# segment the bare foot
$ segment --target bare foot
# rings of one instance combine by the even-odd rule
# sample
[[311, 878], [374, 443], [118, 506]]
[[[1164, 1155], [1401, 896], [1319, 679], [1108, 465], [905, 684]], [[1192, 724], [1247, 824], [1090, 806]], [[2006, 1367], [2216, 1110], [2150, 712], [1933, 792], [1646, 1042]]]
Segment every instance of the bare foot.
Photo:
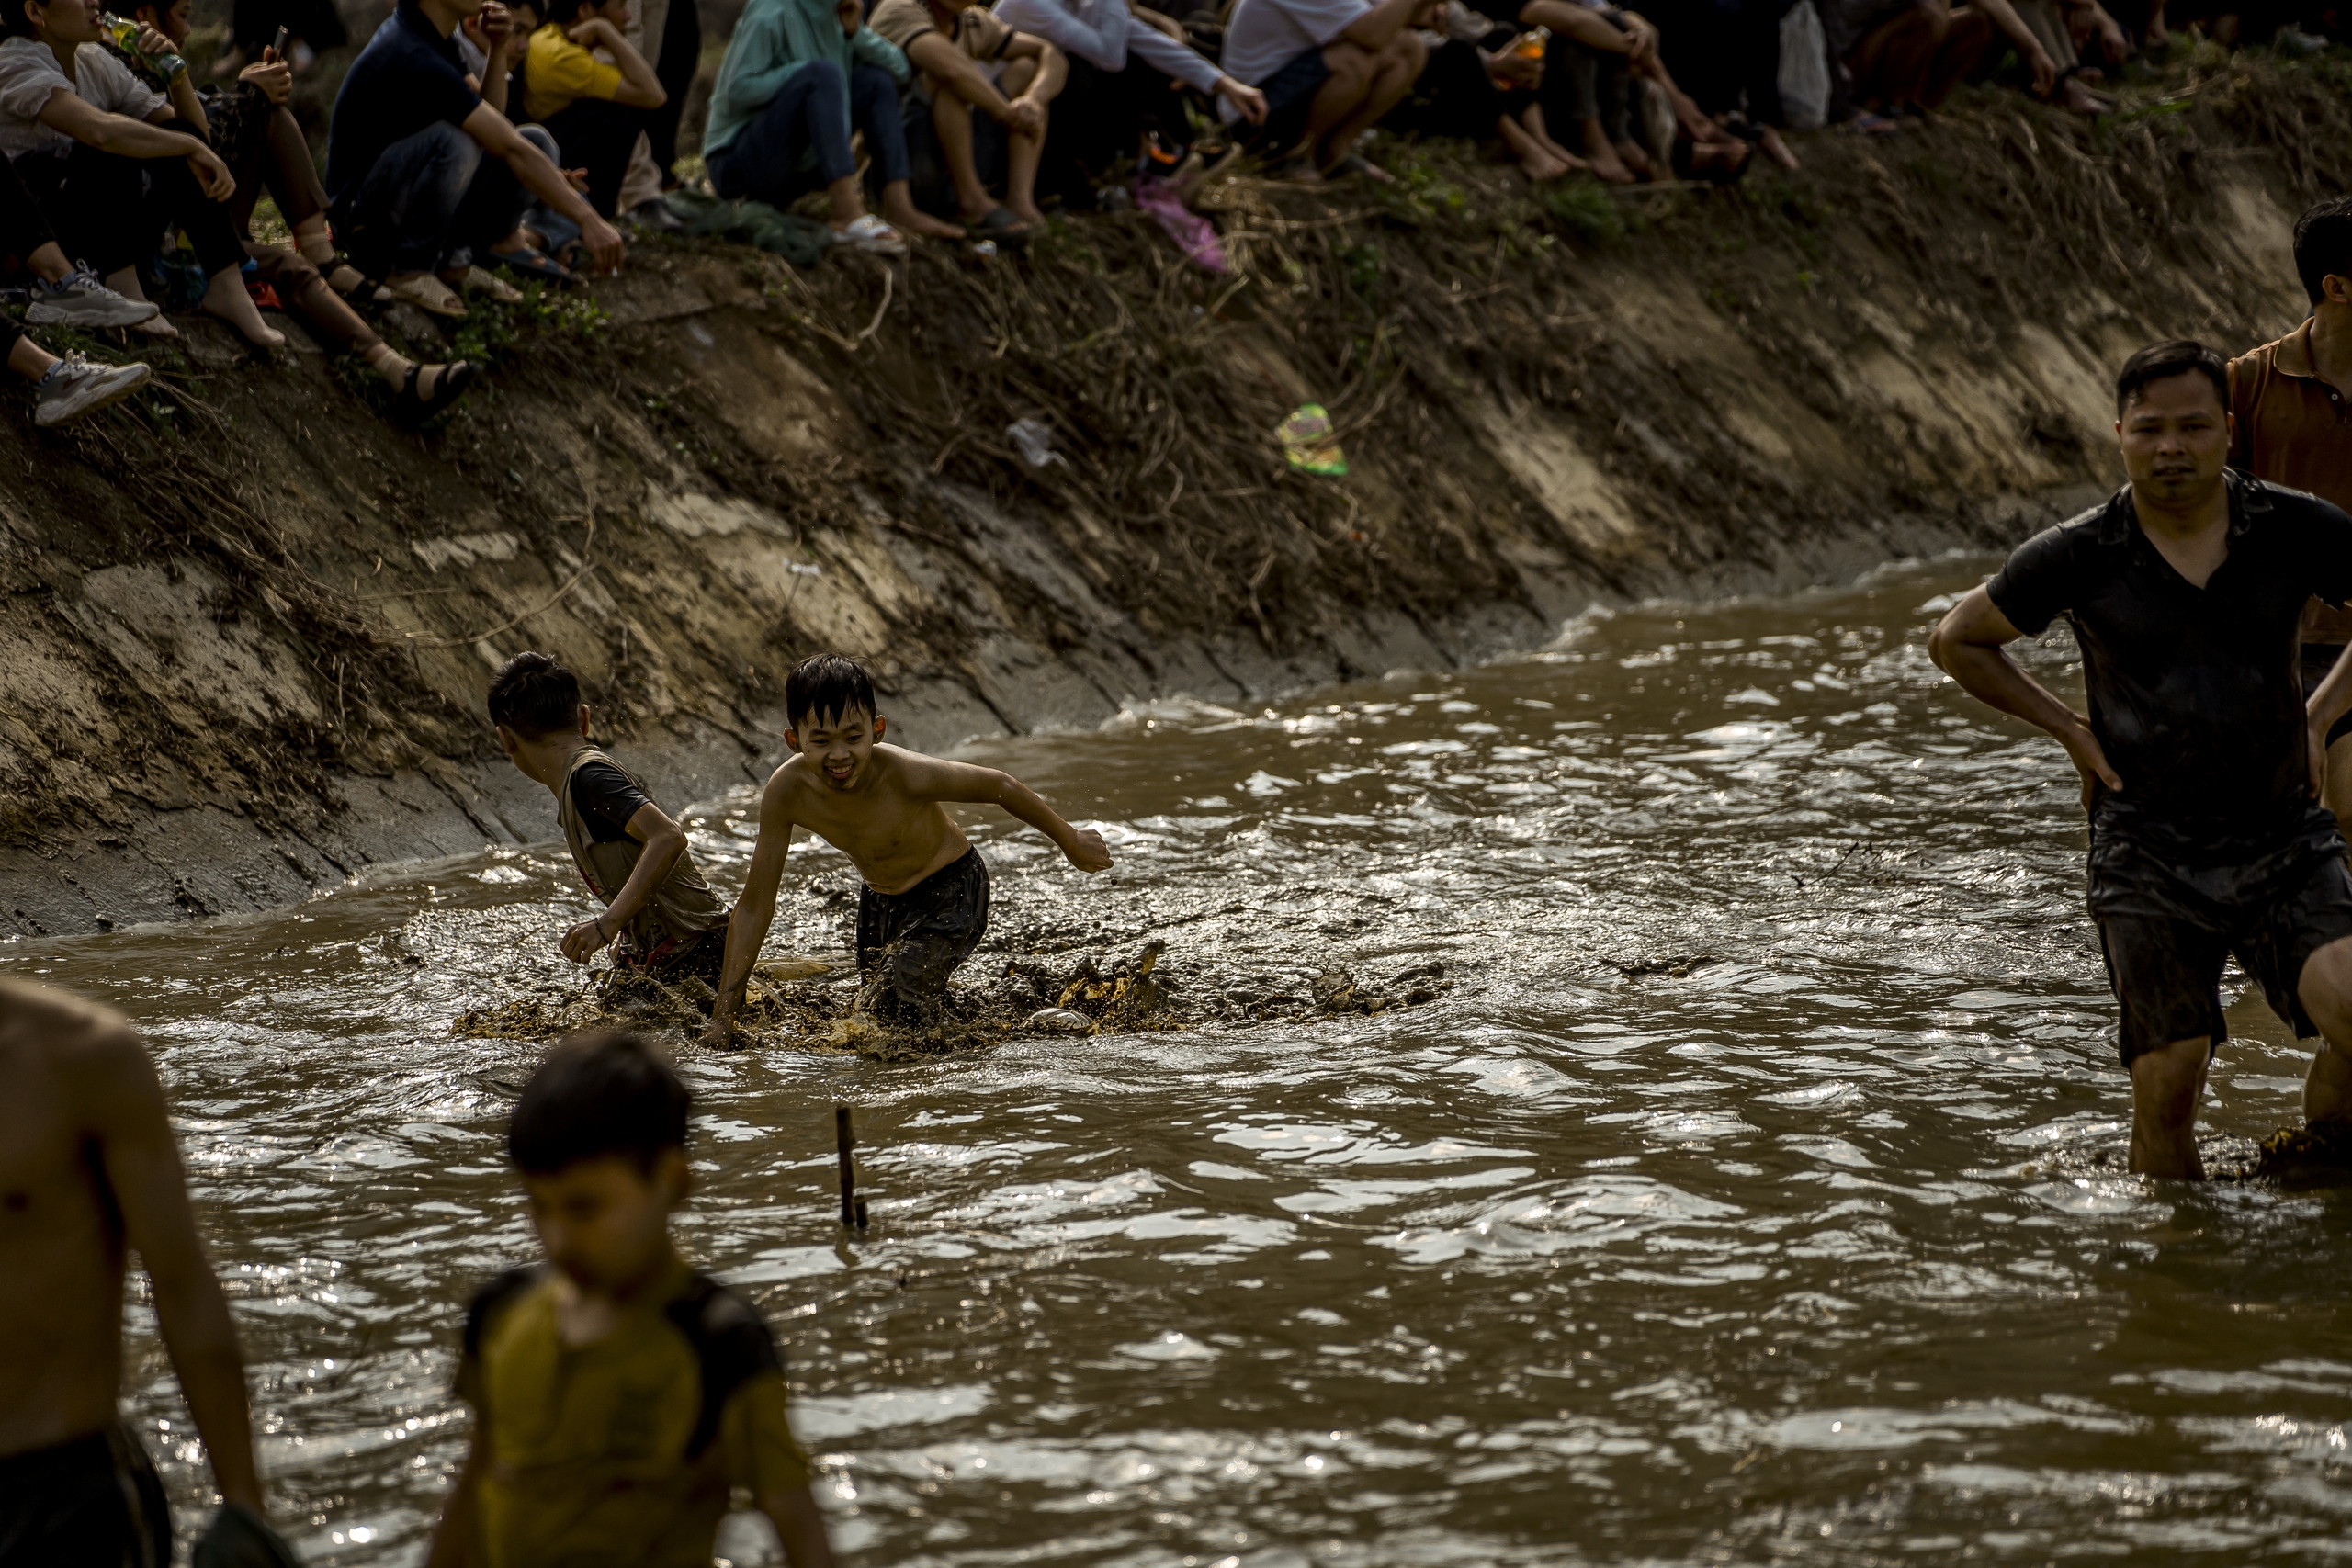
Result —
[[227, 322], [251, 345], [269, 350], [284, 346], [285, 336], [264, 323], [238, 269], [231, 268], [215, 275], [208, 286], [200, 309], [205, 312]]
[[1360, 154], [1349, 152], [1335, 160], [1322, 170], [1323, 177], [1328, 179], [1356, 175], [1362, 175], [1381, 184], [1393, 186], [1397, 183], [1395, 176]]
[[1793, 171], [1799, 167], [1799, 162], [1776, 128], [1766, 126], [1761, 129], [1758, 143], [1766, 153], [1786, 169]]
[[1026, 203], [1008, 202], [1003, 204], [1034, 231], [1043, 231], [1046, 225], [1046, 215], [1036, 207], [1034, 200]]
[[164, 315], [160, 313], [144, 321], [134, 324], [131, 329], [159, 340], [179, 340], [184, 334]]
[[886, 222], [901, 233], [941, 239], [953, 240], [966, 238], [967, 231], [961, 226], [940, 220], [922, 211], [910, 199], [894, 199], [886, 196], [881, 215]]
[[1555, 158], [1543, 149], [1537, 148], [1519, 161], [1518, 167], [1521, 173], [1532, 183], [1545, 183], [1562, 176], [1569, 172], [1568, 165]]
[[2092, 116], [2110, 112], [2114, 107], [2114, 99], [2093, 91], [2077, 77], [2067, 80], [2058, 100], [2070, 111]]
[[1637, 143], [1629, 140], [1612, 144], [1623, 165], [1638, 180], [1648, 180], [1655, 177], [1655, 166], [1647, 152]]

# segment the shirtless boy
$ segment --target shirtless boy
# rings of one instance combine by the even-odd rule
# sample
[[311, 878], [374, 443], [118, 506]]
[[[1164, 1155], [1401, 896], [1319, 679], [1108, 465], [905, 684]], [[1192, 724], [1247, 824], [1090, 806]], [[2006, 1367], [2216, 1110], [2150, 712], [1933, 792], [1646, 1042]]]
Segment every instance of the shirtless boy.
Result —
[[1049, 837], [1077, 868], [1092, 874], [1108, 868], [1112, 859], [1100, 833], [1073, 828], [1026, 786], [1001, 771], [935, 759], [882, 742], [888, 728], [865, 670], [847, 656], [823, 653], [795, 667], [786, 683], [787, 742], [797, 753], [775, 772], [763, 791], [756, 847], [745, 886], [729, 919], [719, 998], [703, 1044], [725, 1048], [748, 978], [774, 918], [776, 892], [795, 829], [806, 829], [847, 853], [864, 878], [856, 931], [857, 963], [865, 985], [859, 1010], [889, 1022], [920, 1020], [935, 1012], [950, 975], [977, 947], [988, 925], [989, 877], [985, 863], [944, 810], [944, 803], [995, 804]]
[[236, 1538], [241, 1561], [294, 1561], [263, 1521], [240, 1349], [225, 1298], [199, 1242], [160, 1086], [138, 1038], [120, 1017], [54, 989], [0, 979], [0, 1568], [166, 1568], [173, 1538], [163, 1488], [139, 1439], [119, 1418], [127, 1253], [135, 1248], [152, 1281], [155, 1315], [225, 1503], [211, 1537], [218, 1548]]
[[[2352, 705], [2352, 656], [2343, 657], [2306, 702], [2296, 659], [2306, 600], [2352, 602], [2352, 518], [2327, 502], [2227, 471], [2232, 432], [2224, 364], [2202, 344], [2178, 341], [2150, 345], [2127, 361], [2119, 378], [2117, 434], [2130, 483], [2104, 504], [2035, 536], [1947, 615], [1928, 640], [1933, 660], [1979, 700], [2049, 731], [2080, 772], [2090, 824], [2087, 900], [2121, 1012], [2120, 1052], [2133, 1089], [2130, 1169], [2157, 1177], [2200, 1178], [2194, 1119], [2212, 1053], [2228, 1036], [2217, 986], [2232, 954], [2300, 1039], [2321, 1036], [2304, 1087], [2304, 1116], [2313, 1130], [2352, 1122], [2352, 881], [2335, 819], [2321, 803], [2329, 728]], [[2079, 716], [2013, 662], [2005, 647], [2064, 614], [2082, 653], [2090, 713]]]

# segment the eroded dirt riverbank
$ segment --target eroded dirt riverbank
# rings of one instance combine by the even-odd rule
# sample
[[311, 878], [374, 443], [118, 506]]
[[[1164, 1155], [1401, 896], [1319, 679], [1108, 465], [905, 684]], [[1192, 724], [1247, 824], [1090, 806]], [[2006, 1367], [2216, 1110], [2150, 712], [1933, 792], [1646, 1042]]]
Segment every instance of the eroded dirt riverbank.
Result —
[[[1225, 704], [1541, 644], [1585, 605], [1833, 581], [1893, 555], [2014, 538], [2052, 494], [2108, 481], [2107, 375], [2130, 346], [2187, 330], [2234, 347], [2275, 336], [2301, 314], [2285, 248], [2291, 212], [2352, 176], [2340, 65], [2213, 55], [2093, 128], [1988, 90], [1894, 144], [1815, 137], [1800, 177], [1758, 176], [1735, 192], [1538, 199], [1508, 172], [1401, 149], [1399, 191], [1322, 193], [1238, 181], [1208, 193], [1240, 269], [1225, 280], [1186, 267], [1141, 216], [1072, 222], [1019, 263], [930, 248], [898, 271], [833, 262], [805, 275], [740, 247], [649, 243], [590, 310], [485, 319], [474, 336], [514, 352], [459, 419], [423, 437], [384, 424], [312, 354], [251, 367], [200, 323], [158, 391], [98, 429], [58, 437], [0, 421], [0, 929], [31, 936], [277, 906], [379, 863], [541, 837], [543, 805], [487, 751], [476, 703], [488, 663], [525, 644], [553, 649], [586, 672], [607, 731], [671, 799], [707, 795], [764, 770], [783, 670], [816, 647], [847, 648], [876, 662], [902, 735], [919, 746], [1097, 722], [1173, 694]], [[1351, 466], [1340, 481], [1290, 473], [1272, 433], [1306, 398], [1332, 409]], [[1048, 426], [1062, 460], [1032, 468], [1004, 434], [1023, 417]]]
[[[1984, 561], [1882, 571], [1849, 590], [1593, 617], [1540, 657], [1244, 707], [1166, 704], [1097, 733], [1002, 739], [980, 747], [1112, 839], [1118, 867], [1084, 879], [1035, 837], [978, 825], [998, 883], [994, 934], [966, 975], [979, 988], [1011, 963], [1120, 957], [1158, 938], [1175, 985], [1231, 1010], [1182, 1031], [1020, 1040], [917, 1062], [875, 1062], [786, 1041], [686, 1063], [704, 1108], [688, 1244], [775, 1323], [838, 1536], [856, 1562], [931, 1565], [1849, 1564], [2105, 1557], [2194, 1564], [2330, 1561], [2352, 1503], [2347, 1194], [2245, 1185], [2161, 1193], [2109, 1171], [2128, 1107], [2098, 953], [2080, 908], [2080, 802], [2056, 748], [1958, 696], [1925, 661], [1920, 634]], [[512, 1088], [538, 1047], [454, 1032], [466, 1010], [577, 987], [555, 943], [585, 904], [559, 847], [503, 846], [367, 879], [291, 910], [189, 926], [0, 943], [0, 963], [124, 1007], [154, 1043], [252, 1360], [269, 1482], [312, 1562], [414, 1564], [466, 1431], [448, 1388], [467, 1293], [532, 1245], [498, 1142]], [[2302, 1060], [2255, 995], [2233, 1003], [2207, 1121], [2223, 1152], [2293, 1118]], [[787, 872], [775, 956], [839, 961], [854, 875], [837, 853], [811, 848]], [[141, 1311], [132, 1410], [184, 1502], [198, 1484], [186, 1425]], [[1333, 964], [1385, 976], [1436, 964], [1455, 987], [1425, 1004], [1371, 1015], [1316, 1012], [1312, 986]], [[831, 1104], [857, 1107], [873, 1227], [854, 1240], [834, 1223]], [[730, 892], [751, 851], [741, 797], [694, 815], [695, 852]], [[2063, 631], [2026, 656], [2064, 689], [2073, 649]], [[732, 1562], [771, 1562], [756, 1535], [729, 1536]]]

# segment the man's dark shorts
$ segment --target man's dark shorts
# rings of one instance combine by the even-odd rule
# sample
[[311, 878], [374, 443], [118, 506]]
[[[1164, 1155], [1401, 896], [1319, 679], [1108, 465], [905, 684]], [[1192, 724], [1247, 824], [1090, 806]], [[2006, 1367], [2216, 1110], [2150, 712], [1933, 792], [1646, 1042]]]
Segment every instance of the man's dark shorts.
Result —
[[2203, 1037], [2217, 1046], [2228, 1037], [2217, 985], [2226, 958], [2233, 953], [2245, 974], [2260, 985], [2270, 1006], [2303, 1039], [2318, 1033], [2296, 995], [2302, 968], [2316, 950], [2352, 933], [2352, 879], [2340, 839], [2323, 846], [2302, 839], [2251, 862], [2210, 868], [2176, 865], [2117, 832], [2096, 834], [2089, 860], [2087, 905], [2100, 933], [2110, 985], [2121, 1007], [2120, 1055], [2126, 1067], [2139, 1055], [2182, 1039]]
[[64, 1444], [0, 1459], [0, 1568], [169, 1568], [173, 1538], [164, 1493], [148, 1455], [134, 1436], [119, 1426]]
[[989, 874], [975, 849], [901, 894], [883, 894], [867, 886], [862, 891], [856, 927], [856, 955], [859, 973], [867, 983], [865, 1010], [891, 1021], [915, 1021], [935, 1015], [951, 973], [973, 953], [986, 931], [989, 900]]
[[1295, 56], [1260, 85], [1267, 102], [1267, 118], [1256, 128], [1237, 127], [1244, 145], [1269, 153], [1279, 154], [1296, 145], [1305, 137], [1314, 96], [1332, 73], [1320, 48]]

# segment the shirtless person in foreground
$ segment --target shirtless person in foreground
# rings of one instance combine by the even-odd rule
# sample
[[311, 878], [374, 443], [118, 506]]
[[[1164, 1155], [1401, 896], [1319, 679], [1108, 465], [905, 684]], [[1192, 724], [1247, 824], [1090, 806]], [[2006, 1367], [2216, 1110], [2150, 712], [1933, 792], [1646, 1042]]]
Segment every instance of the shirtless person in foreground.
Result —
[[773, 920], [777, 889], [795, 828], [807, 829], [847, 853], [864, 878], [856, 931], [856, 956], [865, 987], [857, 1010], [891, 1023], [919, 1022], [935, 1014], [949, 976], [975, 950], [987, 928], [989, 878], [986, 865], [943, 808], [944, 803], [994, 804], [1051, 838], [1073, 864], [1089, 874], [1109, 868], [1111, 857], [1100, 833], [1073, 828], [1024, 784], [1000, 771], [932, 758], [881, 742], [887, 729], [865, 670], [846, 656], [827, 653], [802, 661], [787, 677], [787, 741], [797, 752], [775, 773], [763, 794], [757, 844], [745, 886], [729, 919], [718, 998], [702, 1044], [726, 1049], [747, 981]]
[[264, 1521], [239, 1347], [224, 1294], [199, 1241], [159, 1082], [139, 1039], [119, 1016], [49, 987], [0, 979], [0, 1568], [166, 1568], [173, 1539], [164, 1492], [147, 1453], [119, 1416], [127, 1253], [135, 1249], [151, 1279], [158, 1322], [225, 1505], [206, 1540], [206, 1561], [293, 1563], [294, 1559]]

